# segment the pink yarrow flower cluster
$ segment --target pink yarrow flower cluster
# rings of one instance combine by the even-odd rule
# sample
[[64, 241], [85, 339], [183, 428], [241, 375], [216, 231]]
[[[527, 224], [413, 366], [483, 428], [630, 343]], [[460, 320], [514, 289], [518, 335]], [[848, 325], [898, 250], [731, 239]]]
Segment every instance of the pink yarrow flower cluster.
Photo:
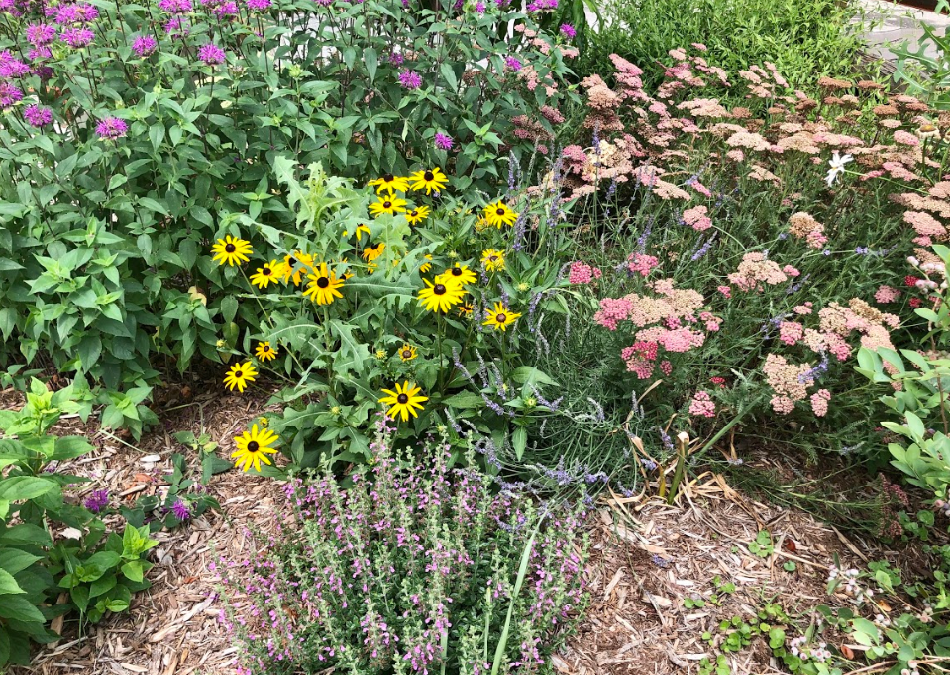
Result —
[[689, 415], [696, 417], [714, 418], [716, 412], [715, 405], [708, 392], [700, 390], [694, 393], [689, 405]]
[[602, 273], [599, 268], [590, 266], [582, 261], [575, 261], [571, 263], [569, 274], [569, 282], [573, 285], [585, 285], [590, 283], [595, 279], [601, 279]]
[[627, 266], [631, 273], [638, 273], [645, 277], [649, 276], [652, 270], [659, 266], [659, 260], [657, 257], [637, 252], [628, 255], [628, 264]]

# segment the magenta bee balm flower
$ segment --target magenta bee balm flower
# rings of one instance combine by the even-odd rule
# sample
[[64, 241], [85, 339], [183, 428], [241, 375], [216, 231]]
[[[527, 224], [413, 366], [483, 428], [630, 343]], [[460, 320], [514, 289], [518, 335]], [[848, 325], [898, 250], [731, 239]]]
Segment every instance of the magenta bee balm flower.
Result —
[[577, 33], [575, 28], [570, 24], [563, 24], [560, 28], [560, 32], [569, 39], [573, 39]]
[[522, 63], [518, 59], [514, 57], [509, 56], [504, 59], [506, 68], [510, 69], [510, 70], [515, 72], [520, 71], [522, 67]]
[[96, 132], [100, 137], [110, 139], [116, 139], [125, 135], [128, 130], [128, 125], [126, 121], [122, 119], [114, 117], [107, 117], [99, 122], [96, 128]]
[[151, 35], [145, 35], [136, 38], [132, 44], [133, 51], [140, 57], [145, 57], [153, 53], [158, 48], [158, 43], [155, 37]]
[[7, 82], [0, 82], [0, 108], [7, 108], [23, 99], [23, 92], [15, 86]]
[[226, 60], [226, 55], [223, 49], [222, 49], [216, 45], [208, 43], [202, 46], [198, 52], [198, 58], [207, 65], [218, 65], [222, 63]]
[[421, 76], [416, 72], [408, 70], [405, 70], [400, 73], [398, 78], [400, 83], [404, 88], [411, 89], [417, 89], [421, 86], [422, 82]]
[[60, 40], [69, 46], [75, 48], [81, 48], [89, 45], [95, 39], [95, 34], [91, 30], [84, 28], [66, 28], [60, 35]]
[[434, 144], [438, 149], [448, 151], [453, 147], [454, 143], [453, 139], [449, 136], [440, 132], [437, 132], [434, 137]]
[[53, 117], [51, 109], [47, 108], [42, 108], [37, 105], [29, 105], [24, 109], [23, 114], [24, 119], [31, 125], [39, 129], [52, 123]]
[[56, 28], [50, 24], [32, 24], [27, 27], [26, 35], [31, 44], [38, 47], [51, 43], [56, 37]]

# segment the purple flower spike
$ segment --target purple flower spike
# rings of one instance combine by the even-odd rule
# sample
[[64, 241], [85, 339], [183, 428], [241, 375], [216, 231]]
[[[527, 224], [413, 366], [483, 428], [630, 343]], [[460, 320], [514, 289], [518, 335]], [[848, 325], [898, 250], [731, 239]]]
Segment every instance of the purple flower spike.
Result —
[[409, 70], [405, 70], [400, 73], [398, 78], [401, 85], [407, 89], [418, 89], [422, 83], [422, 78], [418, 73]]
[[198, 58], [207, 65], [218, 65], [222, 63], [226, 60], [226, 55], [223, 49], [222, 49], [216, 45], [208, 43], [202, 46], [198, 52]]
[[128, 129], [128, 125], [126, 121], [115, 117], [108, 117], [99, 122], [96, 128], [96, 132], [100, 137], [108, 139], [116, 139], [126, 135]]
[[180, 521], [185, 521], [191, 518], [191, 512], [187, 504], [179, 498], [172, 504], [171, 510], [174, 516]]
[[109, 505], [109, 491], [106, 489], [100, 489], [98, 490], [94, 490], [88, 498], [84, 502], [85, 508], [97, 514]]

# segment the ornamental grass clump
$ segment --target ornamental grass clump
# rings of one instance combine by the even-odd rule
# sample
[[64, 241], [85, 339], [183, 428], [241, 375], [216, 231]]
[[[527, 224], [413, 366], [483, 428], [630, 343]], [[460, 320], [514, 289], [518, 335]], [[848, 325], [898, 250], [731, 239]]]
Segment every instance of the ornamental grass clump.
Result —
[[[227, 563], [223, 576], [226, 590], [232, 599], [246, 592], [248, 599], [221, 616], [238, 641], [242, 675], [335, 672], [368, 675], [390, 673], [454, 673], [470, 675], [540, 671], [551, 652], [583, 611], [587, 600], [582, 577], [587, 548], [586, 537], [580, 534], [584, 514], [560, 504], [538, 502], [514, 486], [498, 491], [491, 478], [472, 469], [450, 467], [450, 446], [444, 439], [427, 442], [419, 465], [392, 449], [393, 426], [380, 417], [374, 442], [375, 463], [369, 472], [352, 475], [352, 487], [345, 490], [331, 474], [311, 483], [293, 482], [284, 489], [294, 514], [272, 537], [258, 536], [258, 548], [246, 561]], [[470, 447], [467, 458], [472, 466], [474, 451]]]

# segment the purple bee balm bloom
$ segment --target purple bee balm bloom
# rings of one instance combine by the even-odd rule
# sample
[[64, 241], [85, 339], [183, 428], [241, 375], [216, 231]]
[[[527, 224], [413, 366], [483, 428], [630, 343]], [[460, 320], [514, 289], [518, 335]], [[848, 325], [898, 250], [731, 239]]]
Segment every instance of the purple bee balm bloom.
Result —
[[109, 503], [109, 493], [107, 489], [101, 489], [97, 490], [94, 490], [88, 498], [84, 502], [85, 508], [95, 513], [101, 512]]
[[122, 119], [114, 117], [108, 117], [99, 122], [96, 128], [96, 132], [100, 137], [110, 139], [116, 139], [125, 135], [128, 130], [128, 125], [126, 121]]
[[89, 3], [83, 3], [76, 6], [77, 18], [80, 21], [86, 22], [95, 20], [99, 15], [99, 10]]
[[226, 60], [226, 55], [223, 49], [213, 44], [209, 43], [202, 46], [198, 52], [198, 58], [207, 65], [218, 65], [222, 63]]
[[6, 108], [10, 107], [15, 103], [23, 99], [23, 94], [21, 90], [15, 86], [7, 82], [0, 82], [0, 108]]
[[249, 10], [254, 11], [263, 11], [267, 9], [271, 6], [271, 0], [246, 0], [246, 4]]
[[50, 10], [52, 13], [55, 22], [61, 24], [73, 23], [79, 20], [80, 13], [75, 5], [67, 4]]
[[[32, 61], [34, 61], [52, 58], [52, 52], [49, 47], [35, 47], [29, 51], [27, 56]], [[33, 72], [37, 72], [35, 68]]]
[[42, 108], [37, 105], [28, 105], [23, 112], [23, 116], [26, 121], [34, 127], [41, 128], [52, 123], [53, 117], [52, 110], [48, 108]]
[[404, 57], [400, 53], [394, 52], [390, 54], [389, 59], [388, 59], [391, 65], [396, 66], [402, 65], [404, 61]]
[[563, 24], [560, 28], [560, 32], [569, 39], [576, 37], [577, 32], [575, 28], [570, 24]]
[[27, 38], [32, 45], [39, 47], [51, 43], [56, 37], [56, 27], [51, 25], [41, 23], [39, 24], [31, 24], [27, 27], [26, 34]]
[[186, 18], [177, 16], [174, 16], [167, 21], [164, 27], [167, 34], [172, 37], [182, 37], [188, 35], [190, 31], [190, 27]]
[[440, 132], [436, 132], [434, 139], [434, 144], [438, 149], [448, 151], [453, 147], [454, 143], [453, 139], [449, 136]]
[[229, 16], [238, 14], [238, 8], [236, 2], [232, 1], [228, 1], [219, 6], [214, 9], [214, 13], [219, 16]]
[[481, 14], [482, 14], [486, 11], [486, 7], [484, 3], [482, 2], [476, 2], [475, 9], [476, 13]]
[[516, 58], [509, 56], [504, 59], [506, 68], [516, 72], [521, 70], [522, 66], [521, 62]]
[[186, 13], [192, 11], [192, 5], [190, 0], [160, 0], [158, 6], [161, 11], [169, 13]]
[[7, 12], [12, 14], [19, 17], [22, 13], [17, 6], [17, 0], [0, 0], [0, 12]]
[[172, 504], [171, 510], [175, 517], [180, 521], [184, 521], [191, 518], [191, 512], [187, 504], [179, 498]]
[[29, 66], [15, 57], [9, 51], [5, 50], [0, 53], [0, 77], [9, 78], [21, 77], [29, 74], [30, 70]]
[[422, 83], [422, 79], [420, 75], [414, 71], [408, 70], [404, 70], [399, 74], [398, 79], [400, 83], [404, 88], [411, 89], [418, 89]]
[[133, 51], [140, 57], [145, 57], [153, 53], [158, 48], [158, 42], [154, 36], [150, 35], [145, 35], [136, 38], [132, 44]]
[[84, 28], [67, 28], [61, 33], [60, 37], [61, 41], [74, 48], [81, 48], [89, 45], [94, 39], [95, 35], [91, 30]]

